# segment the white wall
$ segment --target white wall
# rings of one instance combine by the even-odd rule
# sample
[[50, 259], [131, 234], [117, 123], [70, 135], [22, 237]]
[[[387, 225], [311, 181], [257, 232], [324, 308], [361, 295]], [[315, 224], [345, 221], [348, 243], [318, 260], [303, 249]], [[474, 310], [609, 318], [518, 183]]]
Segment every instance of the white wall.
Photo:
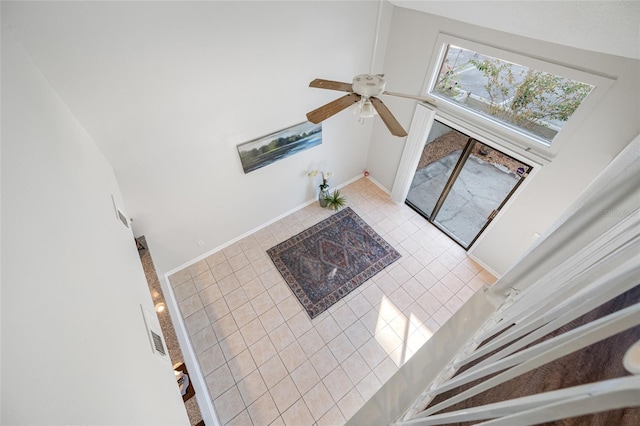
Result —
[[456, 0], [456, 7], [452, 7], [449, 0], [390, 0], [393, 5], [444, 17], [509, 33], [554, 43], [560, 41], [564, 45], [592, 51], [639, 59], [640, 55], [638, 44], [640, 37], [640, 3], [635, 1], [599, 0], [580, 1], [546, 0], [542, 8], [538, 1], [522, 0], [505, 2], [504, 0]]
[[[324, 144], [246, 175], [242, 173], [235, 145], [305, 120], [304, 113], [340, 96], [339, 92], [307, 88], [308, 82], [317, 77], [344, 81], [369, 70], [377, 7], [375, 1], [363, 2], [225, 2], [2, 2], [2, 13], [17, 38], [114, 167], [137, 235], [146, 234], [159, 273], [166, 272], [312, 199], [317, 186], [305, 174], [311, 168], [327, 168], [335, 173], [333, 184], [343, 183], [369, 168], [372, 178], [391, 189], [405, 141], [389, 135], [378, 118], [363, 127], [346, 111], [324, 122]], [[503, 273], [530, 245], [533, 233], [541, 233], [557, 218], [607, 163], [638, 133], [638, 61], [584, 51], [539, 41], [388, 5], [383, 10], [394, 15], [390, 21], [383, 18], [378, 60], [384, 59], [384, 67], [375, 66], [375, 72], [386, 72], [388, 90], [418, 94], [422, 88], [436, 36], [441, 31], [619, 78], [554, 160], [532, 179], [512, 206], [495, 220], [488, 234], [476, 244], [473, 254], [497, 273]], [[385, 102], [408, 130], [416, 103], [407, 99], [385, 97]]]
[[[534, 233], [543, 233], [569, 206], [598, 174], [639, 132], [640, 61], [614, 56], [590, 52], [525, 38], [401, 8], [395, 8], [385, 57], [385, 70], [394, 91], [419, 94], [427, 75], [429, 62], [438, 33], [442, 32], [526, 54], [616, 78], [616, 81], [578, 129], [565, 139], [557, 156], [529, 181], [508, 209], [499, 215], [485, 234], [472, 249], [473, 255], [498, 274], [504, 273], [531, 245]], [[404, 146], [383, 133], [374, 132], [367, 164], [373, 176], [387, 188], [391, 188]], [[402, 124], [407, 125], [416, 106], [403, 101], [394, 105], [393, 110]]]
[[[206, 25], [201, 46], [192, 53], [199, 56], [205, 48], [210, 52], [203, 58], [202, 72], [209, 73], [210, 79], [199, 75], [180, 89], [197, 93], [181, 106], [182, 115], [159, 126], [157, 131], [139, 135], [144, 144], [122, 152], [116, 171], [132, 215], [136, 233], [146, 234], [157, 269], [165, 272], [217, 247], [315, 197], [318, 183], [307, 176], [308, 171], [316, 169], [333, 171], [333, 185], [346, 181], [364, 171], [371, 126], [362, 128], [348, 110], [323, 123], [323, 144], [245, 175], [238, 158], [236, 145], [306, 120], [305, 113], [344, 94], [304, 87], [316, 77], [347, 81], [356, 74], [368, 71], [376, 4], [355, 5], [343, 2], [327, 5], [305, 2], [294, 2], [276, 6], [272, 3], [222, 3], [212, 2], [196, 13], [220, 17], [227, 25]], [[366, 49], [354, 56], [354, 46]], [[171, 106], [165, 106], [168, 114], [176, 113]], [[186, 57], [184, 63], [192, 63], [196, 57]], [[199, 239], [205, 243], [203, 247], [196, 246]]]
[[369, 72], [378, 4], [374, 1], [234, 2], [49, 2], [12, 4], [2, 9], [16, 36], [113, 165], [137, 235], [145, 234], [159, 273], [166, 272], [314, 198], [318, 183], [306, 177], [309, 170], [319, 168], [334, 171], [333, 186], [349, 180], [364, 172], [372, 123], [362, 127], [348, 110], [324, 122], [324, 144], [244, 175], [236, 150], [236, 145], [306, 120], [305, 113], [343, 95], [339, 92], [308, 88], [308, 83], [316, 77], [350, 82], [354, 75]]
[[131, 232], [116, 220], [110, 194], [120, 198], [117, 182], [110, 166], [87, 133], [19, 46], [5, 30], [3, 21], [2, 44], [2, 328], [2, 424], [83, 424], [189, 424], [170, 363], [152, 354], [141, 313], [140, 303], [153, 312], [153, 307]]

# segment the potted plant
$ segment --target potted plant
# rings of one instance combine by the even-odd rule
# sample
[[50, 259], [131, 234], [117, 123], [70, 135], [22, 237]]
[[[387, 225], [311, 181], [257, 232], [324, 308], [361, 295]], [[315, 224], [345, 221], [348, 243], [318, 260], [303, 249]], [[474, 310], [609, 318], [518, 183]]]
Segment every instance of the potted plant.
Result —
[[346, 198], [341, 195], [340, 191], [337, 189], [331, 194], [325, 196], [325, 200], [328, 208], [337, 211], [341, 208], [345, 206], [346, 202]]
[[334, 174], [331, 172], [327, 172], [316, 170], [314, 170], [310, 172], [309, 171], [308, 176], [313, 177], [318, 176], [316, 175], [321, 174], [322, 182], [319, 186], [320, 190], [318, 197], [319, 204], [323, 208], [327, 206], [326, 199], [329, 195], [329, 188], [328, 179]]

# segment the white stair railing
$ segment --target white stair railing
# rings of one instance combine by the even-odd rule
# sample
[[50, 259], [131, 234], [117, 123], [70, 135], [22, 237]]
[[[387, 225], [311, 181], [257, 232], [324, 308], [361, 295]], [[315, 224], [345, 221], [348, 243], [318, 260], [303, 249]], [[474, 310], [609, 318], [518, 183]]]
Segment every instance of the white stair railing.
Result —
[[[566, 325], [613, 299], [640, 285], [640, 210], [631, 212], [615, 226], [523, 291], [514, 291], [463, 349], [394, 424], [399, 425], [435, 425], [469, 421], [483, 421], [488, 425], [504, 425], [531, 424], [625, 407], [640, 406], [640, 376], [630, 376], [551, 391], [491, 404], [443, 413], [441, 411], [562, 357], [634, 327], [640, 326], [640, 303], [636, 303], [564, 332], [559, 332]], [[473, 386], [434, 404], [432, 402], [436, 396], [474, 382]], [[471, 363], [475, 363], [462, 373], [456, 375], [457, 370]], [[551, 333], [559, 333], [545, 340], [540, 340]]]
[[427, 418], [419, 418], [403, 422], [402, 425], [418, 425], [423, 426], [438, 425], [494, 419], [480, 424], [485, 425], [503, 425], [507, 426], [526, 425], [556, 420], [579, 415], [585, 410], [577, 410], [575, 406], [597, 406], [598, 412], [637, 405], [640, 400], [640, 376], [630, 376], [595, 383], [557, 390], [497, 403], [431, 416]]

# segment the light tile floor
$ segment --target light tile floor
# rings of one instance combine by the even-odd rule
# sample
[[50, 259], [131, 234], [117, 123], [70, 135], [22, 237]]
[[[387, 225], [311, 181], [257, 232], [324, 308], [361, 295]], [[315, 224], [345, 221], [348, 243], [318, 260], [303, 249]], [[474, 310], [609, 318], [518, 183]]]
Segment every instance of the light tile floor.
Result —
[[466, 252], [407, 206], [393, 203], [387, 194], [364, 177], [342, 189], [351, 208], [402, 254], [401, 258], [311, 321], [266, 254], [266, 250], [329, 216], [332, 212], [312, 204], [272, 224], [171, 276], [170, 280], [219, 419], [223, 425], [342, 425], [363, 405], [478, 288], [494, 282], [495, 278], [466, 256]]

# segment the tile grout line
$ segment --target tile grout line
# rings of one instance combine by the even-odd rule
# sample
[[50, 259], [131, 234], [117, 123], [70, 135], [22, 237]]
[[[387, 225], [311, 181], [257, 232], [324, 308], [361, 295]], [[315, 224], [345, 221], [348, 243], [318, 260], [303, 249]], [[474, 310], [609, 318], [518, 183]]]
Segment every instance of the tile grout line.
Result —
[[[233, 411], [228, 414], [219, 416], [225, 421], [233, 423], [234, 419], [239, 418], [245, 413], [250, 418], [249, 408], [268, 393], [271, 400], [271, 402], [275, 404], [272, 393], [272, 389], [283, 381], [288, 377], [291, 378], [291, 374], [298, 368], [306, 362], [310, 362], [311, 358], [324, 348], [328, 349], [330, 354], [336, 357], [328, 345], [340, 336], [352, 343], [346, 332], [353, 325], [359, 323], [371, 334], [365, 343], [360, 343], [357, 347], [353, 344], [354, 349], [342, 362], [338, 362], [337, 366], [323, 378], [315, 365], [314, 371], [320, 379], [305, 392], [304, 394], [298, 390], [300, 396], [294, 402], [281, 412], [280, 408], [276, 406], [278, 416], [270, 422], [279, 420], [301, 400], [309, 413], [313, 412], [304, 399], [304, 396], [320, 383], [324, 383], [323, 380], [343, 365], [344, 362], [357, 354], [362, 358], [364, 358], [361, 351], [368, 342], [372, 341], [382, 348], [381, 344], [378, 340], [382, 335], [378, 333], [386, 328], [395, 336], [394, 343], [396, 338], [401, 343], [389, 352], [384, 347], [385, 356], [372, 367], [367, 364], [366, 373], [355, 382], [348, 374], [346, 376], [350, 384], [349, 389], [337, 399], [331, 394], [333, 404], [318, 418], [314, 418], [314, 424], [322, 419], [322, 417], [332, 411], [337, 407], [338, 411], [344, 416], [349, 413], [346, 398], [354, 393], [365, 402], [358, 387], [365, 379], [373, 374], [381, 385], [388, 376], [389, 372], [385, 373], [381, 367], [384, 362], [387, 366], [389, 360], [393, 365], [393, 372], [406, 361], [406, 355], [411, 355], [418, 349], [412, 350], [409, 347], [409, 339], [418, 333], [422, 333], [423, 339], [428, 339], [427, 334], [434, 332], [431, 328], [436, 329], [441, 325], [435, 317], [437, 312], [445, 311], [451, 314], [451, 309], [447, 307], [447, 303], [456, 298], [464, 302], [470, 295], [468, 290], [473, 290], [469, 285], [472, 280], [479, 276], [482, 272], [481, 268], [466, 282], [457, 276], [452, 270], [461, 265], [465, 268], [469, 269], [470, 275], [475, 272], [462, 262], [467, 258], [459, 253], [459, 258], [449, 252], [449, 250], [456, 251], [451, 245], [441, 239], [435, 241], [437, 237], [427, 235], [434, 233], [430, 226], [424, 226], [415, 230], [414, 227], [418, 227], [415, 223], [415, 212], [405, 210], [407, 213], [402, 214], [403, 208], [409, 209], [405, 206], [392, 205], [382, 197], [376, 196], [376, 192], [380, 189], [371, 190], [370, 186], [365, 184], [356, 185], [362, 181], [358, 181], [346, 187], [345, 196], [350, 197], [351, 193], [356, 194], [360, 193], [369, 194], [368, 196], [363, 196], [361, 203], [370, 203], [371, 207], [366, 211], [361, 211], [357, 204], [352, 207], [357, 214], [402, 254], [402, 257], [396, 262], [384, 269], [381, 273], [385, 274], [378, 277], [378, 275], [371, 278], [356, 289], [337, 304], [331, 307], [313, 320], [310, 320], [311, 324], [310, 328], [306, 330], [299, 337], [292, 331], [290, 321], [294, 319], [300, 312], [304, 312], [293, 295], [289, 294], [277, 302], [273, 301], [278, 313], [285, 321], [273, 327], [268, 332], [265, 326], [266, 319], [262, 317], [274, 307], [270, 308], [258, 315], [252, 302], [261, 296], [267, 294], [273, 296], [268, 291], [279, 285], [286, 285], [282, 279], [276, 279], [276, 283], [271, 283], [271, 287], [267, 288], [261, 277], [273, 270], [277, 272], [271, 265], [263, 271], [264, 265], [260, 268], [261, 272], [256, 271], [254, 264], [256, 264], [266, 257], [266, 250], [261, 243], [268, 241], [274, 245], [283, 241], [290, 237], [289, 233], [286, 229], [297, 229], [300, 227], [308, 227], [309, 218], [312, 217], [318, 221], [322, 220], [325, 216], [324, 214], [315, 214], [313, 211], [315, 206], [311, 206], [293, 213], [277, 222], [275, 222], [248, 236], [203, 259], [207, 269], [199, 272], [205, 273], [222, 264], [229, 263], [230, 259], [234, 258], [233, 264], [246, 262], [235, 269], [231, 266], [231, 272], [227, 275], [219, 280], [214, 277], [214, 282], [210, 285], [217, 285], [222, 280], [232, 276], [237, 278], [237, 274], [246, 267], [251, 267], [254, 271], [256, 275], [255, 279], [260, 279], [262, 285], [264, 290], [251, 296], [247, 294], [244, 287], [248, 282], [241, 283], [238, 279], [238, 289], [229, 292], [226, 295], [221, 293], [220, 297], [209, 304], [205, 306], [205, 302], [201, 297], [200, 292], [210, 286], [208, 286], [197, 292], [202, 307], [189, 315], [187, 318], [199, 311], [204, 309], [221, 299], [225, 302], [229, 311], [220, 318], [216, 319], [219, 321], [229, 315], [235, 325], [235, 331], [224, 336], [218, 336], [214, 328], [214, 333], [216, 336], [216, 344], [220, 346], [220, 342], [224, 340], [231, 335], [238, 332], [244, 345], [241, 353], [247, 351], [256, 367], [248, 372], [239, 380], [232, 376], [234, 385], [233, 385], [213, 399], [214, 404], [224, 395], [229, 392], [235, 387], [240, 397], [240, 402], [242, 406], [234, 406]], [[295, 343], [300, 341], [298, 340], [312, 329], [318, 334], [319, 339], [322, 343], [316, 351], [310, 355], [304, 353], [303, 361], [290, 372], [285, 368], [288, 374], [275, 383], [271, 388], [267, 385], [264, 375], [264, 373], [259, 369], [276, 356], [284, 364], [286, 360], [283, 359], [281, 353], [276, 350], [276, 354], [271, 356], [259, 366], [254, 353], [252, 353], [251, 348], [267, 336], [271, 346], [275, 347], [272, 335], [281, 325], [286, 325], [294, 340], [284, 347], [283, 351]], [[460, 280], [463, 285], [455, 291], [449, 290], [450, 294], [444, 302], [437, 301], [439, 308], [431, 313], [423, 310], [424, 314], [428, 315], [428, 318], [423, 318], [419, 320], [423, 327], [430, 331], [424, 332], [418, 327], [414, 330], [410, 332], [408, 319], [410, 315], [405, 315], [400, 311], [387, 321], [384, 319], [380, 318], [380, 310], [387, 306], [395, 305], [391, 300], [398, 302], [398, 298], [408, 299], [404, 294], [408, 295], [409, 300], [402, 300], [403, 306], [409, 302], [413, 302], [404, 309], [405, 311], [415, 304], [416, 309], [421, 306], [417, 301], [426, 295], [431, 295], [430, 289], [438, 285], [444, 286], [443, 288], [448, 289], [447, 285], [442, 280], [450, 274]], [[232, 314], [248, 304], [255, 315], [254, 321], [257, 319], [264, 333], [250, 345], [248, 344], [245, 335], [240, 331], [249, 324], [238, 325], [237, 318]], [[416, 246], [423, 247], [425, 243], [436, 243], [431, 249], [431, 251], [441, 250], [437, 257], [435, 255], [427, 265], [423, 265], [413, 257], [420, 249], [413, 251], [406, 250], [402, 244], [411, 245], [410, 241], [416, 241], [410, 233], [403, 230], [404, 228], [414, 230], [414, 234], [420, 234], [422, 243], [412, 243]], [[244, 398], [238, 388], [238, 384], [248, 376], [253, 374], [257, 371], [260, 379], [267, 389], [257, 397], [250, 397], [251, 403], [248, 405], [244, 403]], [[338, 324], [339, 330], [338, 334], [327, 341], [324, 340], [322, 336], [318, 331], [318, 326], [330, 318]], [[381, 303], [372, 304], [363, 293], [373, 286], [375, 286], [389, 302], [383, 306]], [[227, 299], [230, 294], [234, 293], [239, 289], [243, 290], [245, 300], [233, 309], [229, 305]], [[352, 304], [359, 295], [370, 305], [364, 313], [355, 313], [349, 304], [350, 301]], [[419, 298], [413, 298], [409, 292], [404, 288], [410, 280], [415, 280], [415, 285], [423, 288], [424, 290]], [[347, 306], [348, 311], [345, 313], [349, 319], [351, 314], [355, 319], [351, 320], [347, 319], [348, 323], [343, 328], [334, 316], [343, 306]], [[290, 315], [285, 314], [279, 304], [291, 299], [297, 304], [298, 310]], [[400, 262], [404, 259], [412, 259], [417, 262], [417, 265], [422, 266], [416, 273], [410, 273]], [[422, 283], [417, 275], [421, 271], [426, 271], [436, 280], [428, 287]], [[374, 315], [378, 312], [378, 317], [375, 325], [373, 329], [364, 322], [363, 318], [368, 315]], [[432, 268], [440, 268], [440, 272], [445, 272], [439, 277], [433, 277], [428, 267], [433, 264]], [[228, 365], [235, 357], [227, 360], [226, 355], [222, 355], [225, 363], [208, 374], [213, 374], [225, 365], [229, 369]], [[200, 262], [196, 262], [195, 264], [188, 267], [190, 276], [192, 281], [198, 274], [192, 276], [191, 271], [198, 271], [199, 266], [194, 266]], [[387, 292], [375, 284], [379, 281], [384, 284], [391, 286], [391, 290]], [[214, 255], [217, 260], [220, 260], [222, 254], [225, 260], [215, 265], [208, 264], [208, 259], [212, 258], [211, 263], [214, 263]], [[378, 223], [387, 220], [383, 223], [391, 224], [388, 230], [380, 229]], [[380, 220], [376, 221], [369, 219], [369, 211], [375, 216], [378, 211], [378, 217], [382, 216]], [[402, 336], [398, 335], [397, 328], [402, 326], [403, 320], [405, 323], [405, 329]], [[395, 353], [400, 348], [400, 359], [392, 359], [392, 353]], [[438, 316], [442, 322], [448, 318], [447, 314], [443, 312]], [[251, 250], [255, 259], [250, 260], [246, 253]], [[263, 253], [263, 256], [257, 256], [258, 250], [252, 249], [258, 246]], [[466, 290], [467, 297], [463, 298], [464, 294], [458, 295], [464, 288], [469, 288]], [[195, 332], [189, 331], [192, 340]], [[394, 324], [395, 328], [390, 325], [393, 320], [397, 320]], [[210, 322], [208, 326], [213, 327], [213, 323], [209, 317]], [[437, 259], [446, 254], [441, 262]], [[450, 269], [447, 264], [441, 263], [444, 261], [451, 265]], [[397, 282], [399, 275], [402, 283]], [[378, 331], [378, 325], [382, 321], [380, 329]], [[203, 351], [198, 354], [199, 359], [202, 355]], [[389, 219], [390, 215], [394, 217], [394, 220]], [[396, 217], [402, 216], [402, 221]], [[428, 328], [425, 323], [431, 324]], [[447, 279], [452, 282], [452, 277]], [[344, 407], [339, 407], [340, 402]], [[244, 255], [244, 259], [239, 257]], [[356, 199], [361, 197], [354, 196]], [[180, 301], [181, 307], [183, 301]], [[285, 223], [289, 224], [288, 228]], [[346, 420], [345, 416], [342, 421]], [[350, 186], [354, 186], [353, 190]], [[378, 209], [375, 205], [379, 205]], [[438, 248], [434, 248], [437, 244]], [[442, 314], [447, 317], [445, 319]], [[407, 225], [410, 222], [411, 226]], [[272, 291], [277, 292], [277, 289]], [[374, 292], [373, 289], [370, 293]]]

